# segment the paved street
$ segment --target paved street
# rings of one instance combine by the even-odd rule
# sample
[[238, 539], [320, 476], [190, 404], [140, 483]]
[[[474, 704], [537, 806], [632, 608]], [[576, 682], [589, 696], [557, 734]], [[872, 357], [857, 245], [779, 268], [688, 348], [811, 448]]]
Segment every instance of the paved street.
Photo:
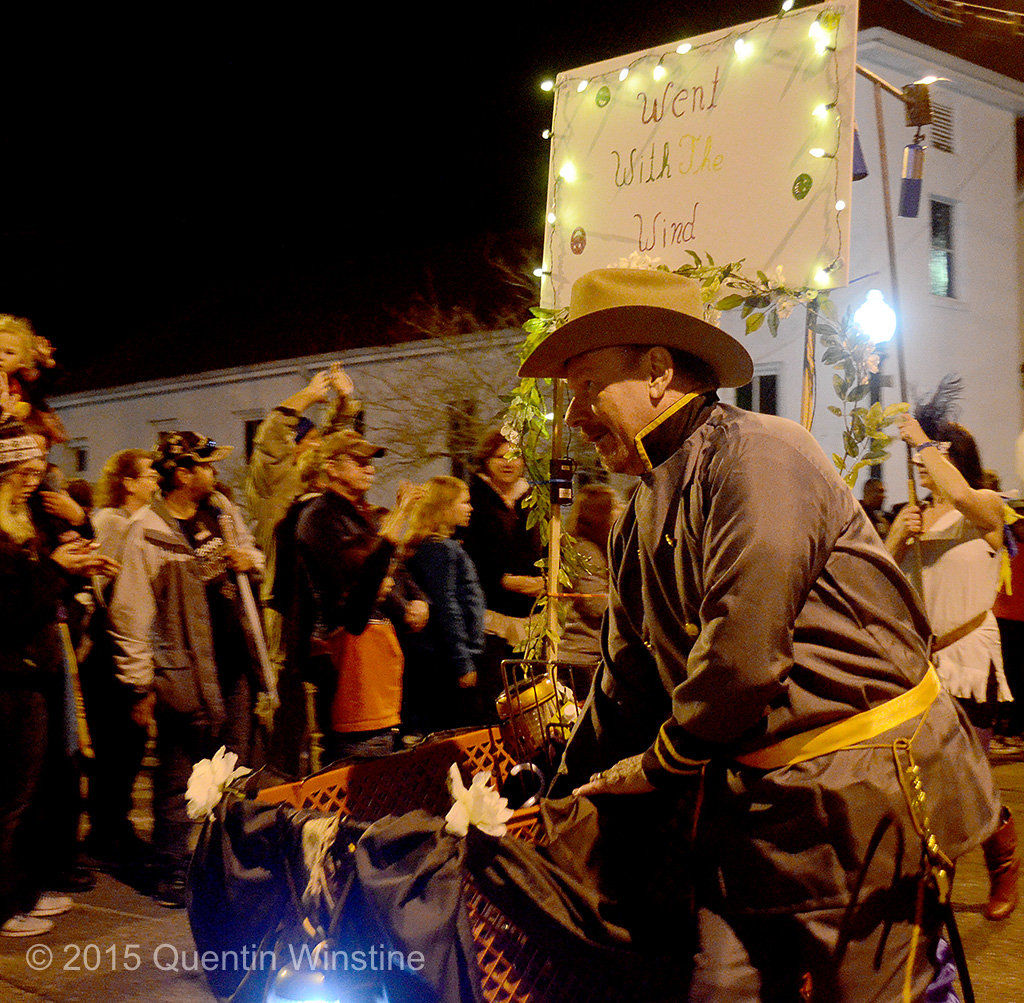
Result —
[[[89, 1001], [134, 999], [148, 1003], [213, 1000], [201, 971], [196, 971], [197, 959], [185, 912], [165, 909], [107, 875], [102, 875], [94, 891], [76, 896], [74, 909], [58, 918], [53, 931], [44, 938], [0, 941], [0, 999], [5, 1003], [29, 1003], [33, 1001]], [[980, 912], [987, 894], [987, 879], [980, 850], [962, 860], [953, 894], [979, 1003], [1019, 1003], [1024, 997], [1024, 907], [1000, 925], [986, 921]], [[1024, 751], [994, 757], [995, 773], [1006, 803], [1020, 818], [1024, 818]], [[145, 790], [141, 790], [139, 824], [144, 820]]]
[[[988, 882], [981, 851], [977, 849], [959, 863], [953, 898], [978, 1003], [1020, 1003], [1024, 998], [1024, 966], [1020, 963], [1024, 952], [1024, 908], [1019, 907], [1009, 919], [1000, 923], [988, 922], [980, 912], [987, 897]], [[1024, 755], [1018, 750], [1013, 756], [994, 756], [995, 775], [1005, 803], [1020, 821], [1024, 816]]]

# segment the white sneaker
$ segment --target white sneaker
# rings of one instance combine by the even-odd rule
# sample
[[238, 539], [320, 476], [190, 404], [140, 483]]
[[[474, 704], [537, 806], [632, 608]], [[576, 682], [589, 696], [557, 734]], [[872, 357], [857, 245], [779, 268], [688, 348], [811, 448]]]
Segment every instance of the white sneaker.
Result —
[[0, 931], [0, 935], [11, 937], [23, 937], [38, 936], [48, 932], [53, 928], [54, 922], [49, 919], [39, 918], [23, 914], [16, 914], [4, 923]]
[[28, 915], [37, 918], [56, 916], [69, 911], [73, 905], [73, 901], [69, 896], [50, 893], [45, 893], [40, 896], [35, 905]]

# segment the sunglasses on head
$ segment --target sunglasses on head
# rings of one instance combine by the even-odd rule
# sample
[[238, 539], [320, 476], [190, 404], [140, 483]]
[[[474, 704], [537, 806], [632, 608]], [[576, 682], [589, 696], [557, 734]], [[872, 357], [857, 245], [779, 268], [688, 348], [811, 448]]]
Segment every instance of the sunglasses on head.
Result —
[[217, 442], [213, 440], [208, 439], [202, 444], [197, 446], [192, 452], [201, 459], [207, 459], [213, 455], [219, 447]]

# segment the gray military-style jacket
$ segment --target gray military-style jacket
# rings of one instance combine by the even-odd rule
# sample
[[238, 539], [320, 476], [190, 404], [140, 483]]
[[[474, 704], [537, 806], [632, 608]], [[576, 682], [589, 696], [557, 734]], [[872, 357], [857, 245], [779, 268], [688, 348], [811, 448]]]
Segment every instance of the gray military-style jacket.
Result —
[[[657, 788], [682, 790], [703, 767], [707, 772], [701, 824], [712, 884], [733, 911], [768, 912], [844, 905], [867, 870], [862, 893], [893, 880], [890, 846], [900, 843], [899, 867], [916, 874], [921, 847], [894, 762], [892, 740], [913, 735], [913, 756], [920, 768], [932, 827], [944, 852], [954, 858], [995, 829], [998, 810], [987, 762], [951, 698], [943, 691], [926, 714], [859, 746], [768, 772], [741, 766], [734, 757], [878, 706], [914, 687], [926, 672], [928, 624], [916, 595], [880, 542], [856, 499], [809, 433], [793, 422], [699, 399], [657, 427], [643, 443], [652, 463], [615, 530], [610, 548], [610, 606], [603, 637], [603, 662], [585, 714], [566, 752], [564, 767], [575, 782], [628, 756], [643, 753], [644, 772]], [[872, 837], [889, 829], [876, 863], [870, 861]]]
[[[216, 668], [208, 602], [195, 553], [161, 498], [136, 513], [130, 521], [123, 556], [110, 605], [111, 633], [117, 647], [116, 662], [119, 679], [140, 694], [154, 688], [160, 701], [176, 711], [188, 713], [204, 712], [215, 726], [224, 720], [225, 714]], [[238, 547], [249, 555], [260, 574], [263, 569], [263, 558], [237, 508], [221, 495], [214, 495], [215, 505], [230, 518]], [[260, 627], [243, 620], [247, 635]]]

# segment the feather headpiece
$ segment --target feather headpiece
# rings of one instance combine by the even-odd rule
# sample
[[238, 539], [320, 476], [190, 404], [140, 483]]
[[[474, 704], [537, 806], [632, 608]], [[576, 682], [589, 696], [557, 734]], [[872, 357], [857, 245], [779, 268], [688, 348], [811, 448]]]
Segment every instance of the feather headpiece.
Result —
[[958, 374], [949, 373], [941, 379], [935, 391], [930, 398], [918, 398], [914, 408], [914, 415], [928, 438], [938, 441], [946, 441], [948, 436], [943, 435], [943, 429], [959, 417], [960, 409], [959, 400], [963, 391], [963, 380]]

